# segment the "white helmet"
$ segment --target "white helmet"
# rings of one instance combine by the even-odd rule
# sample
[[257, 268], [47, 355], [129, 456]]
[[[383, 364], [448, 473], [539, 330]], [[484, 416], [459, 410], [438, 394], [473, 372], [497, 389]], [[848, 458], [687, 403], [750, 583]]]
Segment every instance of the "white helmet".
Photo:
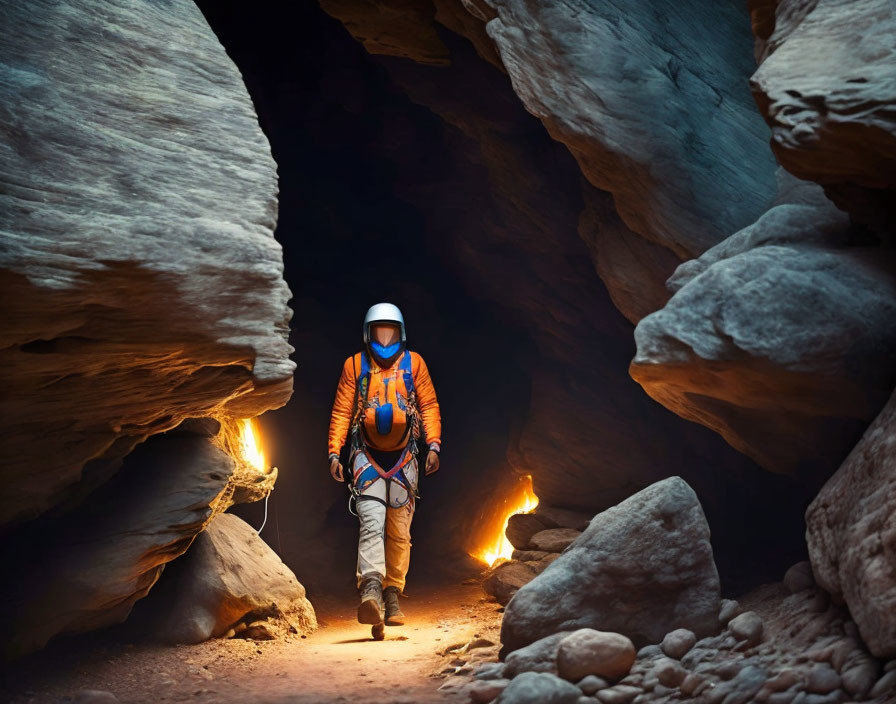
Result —
[[363, 328], [363, 340], [365, 344], [369, 344], [370, 340], [370, 324], [377, 322], [382, 322], [397, 323], [400, 328], [402, 342], [406, 341], [405, 327], [402, 314], [398, 307], [390, 303], [377, 303], [369, 308], [365, 316]]

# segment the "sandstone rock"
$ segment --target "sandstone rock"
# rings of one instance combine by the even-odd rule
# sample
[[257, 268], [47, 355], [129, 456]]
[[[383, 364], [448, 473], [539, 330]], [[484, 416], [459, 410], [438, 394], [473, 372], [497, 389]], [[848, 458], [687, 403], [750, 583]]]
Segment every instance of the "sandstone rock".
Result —
[[511, 545], [520, 550], [523, 550], [527, 548], [533, 535], [544, 530], [548, 527], [538, 516], [532, 513], [519, 513], [509, 517], [505, 534]]
[[667, 634], [663, 639], [661, 645], [663, 652], [670, 657], [680, 660], [695, 644], [697, 640], [696, 635], [691, 631], [687, 629], [677, 629]]
[[552, 674], [544, 672], [524, 672], [513, 679], [496, 700], [497, 704], [576, 704], [581, 696], [581, 692], [578, 687]]
[[[249, 613], [284, 617], [301, 635], [313, 631], [317, 626], [314, 610], [294, 574], [264, 542], [251, 526], [235, 515], [226, 513], [216, 517], [205, 531], [196, 538], [186, 555], [174, 567], [175, 574], [166, 575], [166, 593], [153, 594], [151, 599], [164, 599], [164, 615], [156, 629], [157, 636], [172, 643], [197, 643], [222, 634]], [[248, 628], [240, 634], [243, 638], [265, 640], [273, 638], [265, 623], [248, 623]]]
[[753, 701], [753, 697], [762, 687], [766, 679], [766, 672], [761, 668], [754, 665], [748, 665], [742, 669], [730, 680], [720, 683], [713, 691], [713, 701], [729, 704], [746, 704]]
[[597, 699], [604, 704], [628, 704], [643, 692], [641, 688], [634, 686], [622, 684], [618, 684], [614, 686], [597, 692]]
[[486, 680], [475, 680], [468, 684], [465, 690], [469, 696], [471, 701], [477, 704], [487, 704], [497, 698], [509, 684], [510, 680], [504, 679], [490, 679]]
[[557, 553], [561, 552], [573, 542], [577, 538], [581, 535], [581, 531], [565, 528], [556, 528], [541, 531], [533, 535], [530, 540], [530, 546], [536, 550]]
[[635, 330], [637, 350], [629, 372], [653, 398], [678, 414], [713, 428], [735, 447], [769, 470], [782, 473], [804, 472], [823, 479], [831, 473], [854, 444], [864, 426], [878, 412], [891, 391], [896, 342], [896, 257], [874, 246], [851, 246], [848, 219], [830, 203], [776, 205], [753, 224], [678, 268], [667, 284], [676, 292], [664, 308], [641, 319]]
[[473, 678], [477, 680], [490, 680], [503, 679], [503, 675], [505, 666], [504, 663], [496, 662], [489, 662], [478, 666], [473, 673]]
[[9, 146], [0, 169], [0, 230], [5, 234], [0, 256], [3, 331], [0, 343], [4, 412], [0, 414], [0, 524], [27, 520], [107, 482], [127, 453], [147, 437], [174, 428], [185, 418], [218, 415], [245, 418], [284, 404], [291, 396], [293, 364], [287, 340], [290, 292], [284, 280], [281, 247], [273, 236], [277, 212], [277, 168], [239, 73], [194, 3], [175, 0], [162, 13], [150, 5], [114, 1], [98, 12], [93, 2], [69, 0], [6, 6], [0, 56], [4, 71], [0, 104], [17, 107], [1, 117]]
[[546, 528], [566, 528], [575, 530], [580, 532], [585, 530], [590, 522], [592, 516], [591, 514], [550, 506], [543, 506], [539, 504], [535, 511], [535, 514], [541, 522], [545, 524]]
[[896, 395], [895, 393], [836, 473], [823, 487], [806, 511], [807, 539], [812, 569], [818, 584], [846, 604], [870, 652], [879, 657], [893, 657], [896, 653], [896, 556], [885, 547], [896, 542], [896, 519], [893, 508], [896, 497]]
[[588, 627], [573, 632], [560, 641], [557, 654], [557, 669], [560, 676], [572, 682], [577, 682], [588, 675], [594, 675], [613, 682], [617, 681], [627, 674], [635, 660], [635, 649], [630, 639], [617, 633], [597, 631]]
[[587, 675], [578, 682], [577, 685], [584, 694], [589, 696], [593, 695], [598, 691], [607, 687], [608, 685], [607, 681], [604, 679], [595, 675]]
[[772, 129], [771, 147], [781, 164], [795, 175], [824, 184], [826, 193], [858, 220], [885, 229], [895, 221], [892, 193], [896, 188], [896, 120], [893, 116], [896, 96], [892, 67], [896, 57], [896, 47], [892, 39], [896, 30], [896, 12], [890, 0], [871, 0], [863, 3], [805, 2], [782, 0], [776, 3], [765, 59], [749, 81], [760, 111]]
[[700, 636], [716, 632], [719, 603], [719, 584], [705, 519], [696, 495], [682, 479], [673, 477], [654, 484], [594, 518], [582, 536], [547, 569], [517, 592], [508, 604], [502, 624], [501, 641], [509, 652], [565, 627], [596, 628], [623, 633], [639, 646], [660, 641], [667, 632], [677, 627], [687, 627]]
[[538, 550], [514, 550], [511, 556], [511, 560], [514, 560], [522, 562], [536, 562], [544, 558], [549, 556], [549, 552]]
[[504, 676], [512, 679], [521, 673], [527, 671], [557, 673], [557, 656], [560, 643], [570, 632], [566, 631], [561, 631], [540, 639], [524, 647], [515, 650], [506, 656], [505, 663]]
[[537, 576], [538, 571], [526, 562], [508, 561], [497, 565], [488, 572], [482, 583], [483, 589], [494, 597], [503, 605], [507, 604], [519, 588], [526, 584]]
[[815, 584], [814, 578], [812, 574], [811, 566], [808, 561], [802, 561], [795, 564], [785, 572], [783, 583], [791, 593], [795, 593], [812, 588]]
[[755, 612], [747, 611], [735, 617], [728, 623], [728, 627], [734, 636], [739, 640], [746, 640], [749, 645], [754, 645], [762, 640], [763, 632], [763, 621]]
[[864, 657], [855, 660], [844, 667], [841, 673], [843, 689], [853, 697], [860, 700], [866, 697], [878, 678], [880, 669], [878, 660], [868, 657]]
[[661, 684], [667, 687], [674, 688], [680, 685], [687, 674], [680, 664], [674, 660], [667, 658], [663, 658], [658, 661], [654, 667], [653, 674]]
[[896, 670], [891, 670], [887, 672], [875, 683], [870, 692], [870, 696], [873, 698], [879, 697], [896, 692]]
[[[615, 7], [596, 4], [495, 3], [496, 16], [486, 26], [516, 91], [530, 112], [539, 117], [553, 137], [569, 146], [590, 183], [611, 192], [623, 222], [637, 234], [684, 257], [694, 256], [754, 220], [774, 196], [774, 164], [767, 147], [768, 133], [747, 93], [745, 80], [755, 69], [751, 52], [752, 38], [739, 8], [688, 0], [681, 2], [654, 2], [648, 9], [629, 8], [622, 23]], [[700, 135], [696, 142], [687, 135]]]
[[9, 655], [31, 652], [43, 646], [51, 638], [59, 633], [80, 632], [124, 621], [136, 601], [144, 597], [157, 580], [165, 564], [182, 554], [196, 535], [217, 513], [227, 508], [229, 481], [235, 462], [203, 436], [158, 436], [150, 439], [129, 456], [122, 471], [50, 531], [27, 533], [28, 557], [18, 565], [19, 579], [4, 585], [3, 622], [7, 624], [6, 650]]
[[807, 677], [806, 686], [807, 691], [820, 694], [826, 694], [839, 688], [841, 684], [841, 680], [840, 676], [831, 666], [826, 663], [816, 663], [810, 669]]
[[719, 622], [722, 627], [726, 626], [734, 616], [738, 614], [740, 610], [740, 605], [736, 600], [728, 599], [722, 599], [719, 615]]

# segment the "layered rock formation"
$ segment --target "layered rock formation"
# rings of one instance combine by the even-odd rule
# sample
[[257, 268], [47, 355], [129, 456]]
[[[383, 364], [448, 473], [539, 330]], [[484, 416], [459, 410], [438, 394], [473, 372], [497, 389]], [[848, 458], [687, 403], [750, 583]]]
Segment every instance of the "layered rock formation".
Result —
[[869, 650], [878, 657], [896, 657], [896, 519], [892, 510], [896, 502], [896, 395], [894, 395], [835, 474], [824, 486], [806, 512], [807, 538], [813, 573], [818, 583], [840, 601], [845, 602]]
[[[221, 421], [231, 435], [236, 421], [284, 404], [291, 394], [293, 363], [288, 358], [289, 290], [284, 280], [280, 245], [272, 237], [277, 215], [277, 169], [240, 76], [195, 5], [184, 0], [160, 6], [111, 0], [101, 3], [67, 2], [4, 3], [4, 32], [0, 42], [0, 115], [6, 147], [0, 169], [0, 286], [3, 290], [0, 365], [4, 392], [0, 406], [0, 524], [4, 530], [4, 560], [17, 566], [18, 579], [3, 586], [7, 654], [37, 649], [57, 634], [83, 631], [122, 621], [154, 584], [165, 564], [183, 553], [212, 517], [236, 501], [255, 500], [269, 492], [276, 475], [248, 468], [212, 441]], [[149, 437], [176, 428], [173, 432], [131, 450]]]
[[155, 583], [166, 563], [182, 555], [213, 517], [230, 506], [230, 481], [236, 467], [233, 459], [214, 446], [206, 436], [186, 433], [153, 437], [130, 455], [120, 473], [69, 514], [28, 528], [3, 544], [4, 564], [15, 565], [16, 579], [2, 585], [2, 615], [6, 624], [4, 654], [17, 655], [36, 650], [57, 634], [81, 632], [124, 621], [136, 601], [146, 595]]
[[0, 113], [7, 145], [0, 169], [0, 225], [6, 242], [0, 254], [3, 328], [0, 341], [3, 394], [0, 410], [0, 524], [32, 518], [69, 498], [73, 502], [113, 474], [119, 460], [144, 438], [171, 428], [190, 416], [252, 416], [285, 403], [291, 394], [293, 364], [288, 358], [289, 291], [282, 277], [281, 248], [272, 236], [277, 212], [276, 168], [239, 74], [193, 3], [182, 0], [164, 6], [108, 0], [101, 5], [71, 0], [65, 2], [5, 3], [0, 53], [4, 75]]
[[896, 7], [888, 0], [842, 3], [833, 0], [760, 2], [754, 0], [752, 9], [761, 65], [749, 81], [760, 111], [772, 129], [771, 147], [781, 164], [796, 176], [822, 184], [827, 195], [859, 222], [869, 225], [880, 238], [893, 242], [893, 229], [896, 216], [892, 193], [896, 190], [896, 38]]

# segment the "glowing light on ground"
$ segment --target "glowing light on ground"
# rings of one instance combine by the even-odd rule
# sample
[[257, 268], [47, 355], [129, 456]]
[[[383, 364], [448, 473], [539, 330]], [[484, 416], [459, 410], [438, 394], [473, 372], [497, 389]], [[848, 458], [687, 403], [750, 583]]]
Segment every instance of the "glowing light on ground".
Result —
[[510, 559], [514, 548], [508, 540], [505, 533], [509, 519], [512, 515], [531, 512], [538, 506], [538, 499], [532, 488], [532, 479], [530, 475], [525, 475], [521, 480], [510, 496], [505, 499], [492, 528], [487, 533], [482, 547], [471, 553], [476, 558], [491, 566], [501, 559]]
[[241, 421], [240, 446], [240, 452], [243, 460], [259, 472], [264, 474], [267, 470], [267, 467], [264, 454], [261, 448], [260, 436], [259, 435], [253, 419], [244, 419]]

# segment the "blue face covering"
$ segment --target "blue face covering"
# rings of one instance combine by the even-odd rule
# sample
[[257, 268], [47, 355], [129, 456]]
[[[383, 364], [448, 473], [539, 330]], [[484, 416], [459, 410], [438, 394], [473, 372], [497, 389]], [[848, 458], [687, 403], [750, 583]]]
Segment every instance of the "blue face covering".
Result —
[[380, 343], [376, 341], [371, 341], [371, 348], [377, 357], [385, 361], [390, 359], [398, 352], [401, 342], [399, 341], [388, 346], [384, 346]]

